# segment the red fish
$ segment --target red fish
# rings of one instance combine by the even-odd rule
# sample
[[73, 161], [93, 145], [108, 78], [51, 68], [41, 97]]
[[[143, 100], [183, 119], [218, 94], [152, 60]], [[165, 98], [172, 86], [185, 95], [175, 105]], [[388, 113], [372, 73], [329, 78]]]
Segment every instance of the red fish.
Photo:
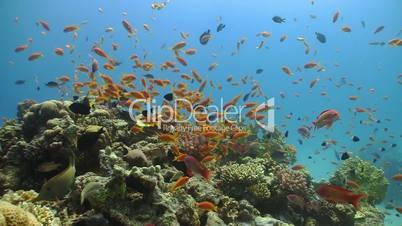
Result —
[[17, 46], [14, 51], [16, 52], [20, 52], [23, 51], [28, 48], [28, 45], [19, 45], [21, 46]]
[[351, 204], [357, 209], [359, 208], [360, 202], [361, 199], [367, 197], [367, 195], [363, 194], [355, 194], [351, 191], [339, 186], [328, 184], [322, 184], [317, 188], [316, 193], [327, 201], [333, 203], [347, 203]]
[[37, 22], [45, 29], [45, 30], [50, 31], [50, 27], [48, 23], [45, 21], [41, 20]]
[[189, 176], [192, 176], [194, 172], [195, 173], [201, 175], [203, 178], [207, 180], [209, 177], [210, 172], [209, 172], [207, 168], [202, 164], [194, 157], [190, 155], [187, 155], [183, 160], [187, 168], [187, 172]]
[[304, 169], [304, 166], [303, 165], [296, 165], [292, 167], [292, 170], [297, 170], [295, 171], [300, 170]]
[[44, 55], [40, 52], [35, 52], [31, 54], [28, 58], [29, 61], [33, 61], [38, 59], [42, 57]]
[[340, 116], [339, 112], [333, 109], [329, 109], [320, 113], [320, 114], [317, 118], [313, 123], [314, 124], [316, 129], [317, 129], [321, 128], [325, 126], [330, 129], [335, 121], [339, 120]]

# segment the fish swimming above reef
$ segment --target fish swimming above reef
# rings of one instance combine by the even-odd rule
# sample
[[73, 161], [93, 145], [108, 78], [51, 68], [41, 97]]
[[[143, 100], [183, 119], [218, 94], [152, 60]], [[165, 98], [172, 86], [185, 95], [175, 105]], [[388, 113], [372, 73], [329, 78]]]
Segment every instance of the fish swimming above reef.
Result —
[[326, 126], [327, 128], [331, 128], [334, 122], [340, 119], [340, 113], [333, 109], [329, 109], [320, 113], [320, 114], [317, 118], [313, 123], [316, 129], [322, 128], [322, 127]]
[[317, 188], [316, 193], [327, 201], [331, 203], [347, 203], [351, 204], [357, 209], [359, 209], [361, 199], [367, 197], [367, 195], [363, 194], [355, 194], [351, 191], [339, 186], [328, 184], [322, 184]]
[[206, 45], [212, 36], [211, 36], [209, 28], [206, 32], [203, 32], [199, 38], [199, 42], [203, 45]]
[[279, 16], [275, 16], [271, 19], [276, 23], [282, 23], [286, 22], [286, 19]]
[[220, 23], [217, 27], [217, 32], [219, 32], [223, 30], [226, 26], [225, 24]]
[[315, 32], [316, 37], [318, 41], [322, 43], [326, 43], [326, 36], [324, 34], [317, 32]]
[[208, 179], [210, 173], [207, 168], [194, 157], [190, 155], [187, 155], [183, 160], [187, 168], [187, 172], [189, 176], [193, 176], [194, 174], [195, 173], [201, 175], [204, 179]]
[[75, 156], [72, 152], [69, 158], [69, 163], [67, 167], [61, 172], [53, 177], [43, 184], [38, 197], [37, 196], [37, 200], [54, 200], [63, 198], [70, 190], [71, 187], [74, 182], [76, 170], [75, 167]]
[[73, 113], [78, 114], [84, 115], [88, 115], [90, 112], [91, 107], [90, 107], [88, 98], [87, 97], [81, 102], [75, 102], [70, 105], [69, 108]]

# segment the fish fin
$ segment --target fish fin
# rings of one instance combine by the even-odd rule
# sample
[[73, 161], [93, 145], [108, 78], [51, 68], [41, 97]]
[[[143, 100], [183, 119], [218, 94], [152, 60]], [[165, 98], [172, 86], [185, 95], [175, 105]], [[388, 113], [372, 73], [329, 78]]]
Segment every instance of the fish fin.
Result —
[[332, 128], [333, 122], [329, 123], [328, 123], [326, 127], [329, 129]]
[[362, 198], [366, 198], [368, 196], [365, 194], [355, 194], [357, 195], [352, 195], [351, 198], [352, 202], [351, 204], [356, 208], [354, 209], [359, 209], [360, 205], [360, 201]]

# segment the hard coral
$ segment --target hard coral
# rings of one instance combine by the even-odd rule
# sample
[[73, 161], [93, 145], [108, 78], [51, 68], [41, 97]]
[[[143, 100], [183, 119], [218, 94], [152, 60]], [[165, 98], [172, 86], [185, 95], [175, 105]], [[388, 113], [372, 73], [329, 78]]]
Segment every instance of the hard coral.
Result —
[[0, 214], [5, 220], [7, 226], [39, 226], [41, 225], [34, 216], [30, 213], [26, 211], [21, 208], [4, 201], [0, 201]]
[[282, 167], [275, 171], [276, 178], [277, 176], [277, 181], [279, 190], [278, 193], [286, 195], [290, 194], [294, 194], [302, 196], [306, 196], [309, 192], [309, 188], [310, 184], [308, 179], [305, 174], [304, 174], [300, 172], [289, 169], [285, 167]]
[[377, 204], [381, 202], [384, 198], [386, 193], [389, 182], [384, 175], [384, 171], [376, 167], [372, 164], [357, 157], [355, 157], [347, 160], [338, 168], [333, 176], [330, 180], [331, 183], [342, 186], [345, 186], [346, 181], [351, 180], [356, 182], [359, 184], [359, 188], [355, 191], [360, 193], [364, 193], [368, 195], [367, 199], [369, 203], [373, 204]]

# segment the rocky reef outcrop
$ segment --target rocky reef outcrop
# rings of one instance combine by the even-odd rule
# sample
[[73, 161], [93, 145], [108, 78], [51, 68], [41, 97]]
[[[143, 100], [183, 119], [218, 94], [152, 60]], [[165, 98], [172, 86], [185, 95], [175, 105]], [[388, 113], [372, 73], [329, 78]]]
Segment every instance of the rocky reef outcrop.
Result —
[[[98, 106], [88, 115], [77, 115], [71, 112], [68, 107], [71, 102], [51, 100], [42, 103], [24, 102], [19, 105], [18, 119], [5, 122], [0, 129], [0, 224], [13, 225], [10, 219], [18, 219], [19, 225], [125, 225], [192, 225], [290, 225], [363, 225], [367, 223], [381, 223], [383, 216], [369, 203], [357, 211], [349, 204], [332, 204], [318, 198], [314, 191], [314, 184], [308, 172], [291, 170], [288, 165], [295, 160], [293, 148], [286, 143], [280, 132], [261, 138], [251, 136], [226, 145], [230, 151], [217, 149], [215, 153], [223, 153], [216, 156], [204, 156], [203, 163], [212, 173], [208, 179], [196, 174], [190, 175], [186, 166], [174, 153], [183, 146], [166, 142], [160, 142], [157, 128], [148, 128], [141, 134], [131, 132], [132, 123], [124, 111]], [[379, 179], [364, 187], [374, 197], [373, 202], [381, 200], [383, 181]], [[365, 166], [363, 171], [372, 176], [381, 174]], [[289, 199], [290, 194], [303, 199], [302, 205]], [[57, 197], [44, 199], [43, 192], [53, 192]], [[347, 168], [343, 167], [335, 175], [343, 178], [343, 172], [349, 173]], [[200, 208], [201, 202], [206, 202], [215, 208]], [[181, 179], [187, 181], [175, 189], [171, 188]], [[14, 209], [16, 215], [11, 216], [9, 209]], [[45, 183], [49, 191], [43, 189]]]

